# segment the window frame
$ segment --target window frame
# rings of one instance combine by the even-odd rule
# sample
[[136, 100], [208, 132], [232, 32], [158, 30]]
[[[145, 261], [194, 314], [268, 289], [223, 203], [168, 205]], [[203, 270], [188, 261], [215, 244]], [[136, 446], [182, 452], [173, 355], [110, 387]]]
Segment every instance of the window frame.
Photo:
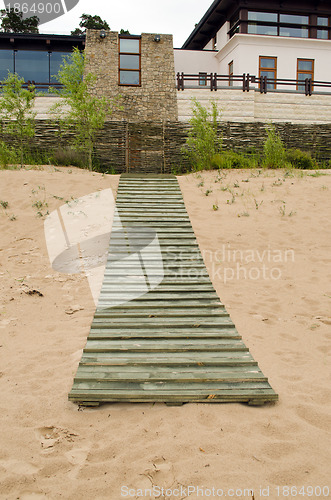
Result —
[[[297, 71], [296, 76], [297, 82], [299, 79], [299, 73], [302, 74], [312, 75], [311, 76], [311, 78], [310, 78], [313, 83], [314, 79], [315, 61], [314, 59], [301, 58], [297, 58]], [[312, 62], [312, 70], [299, 70], [299, 61], [307, 61]], [[297, 83], [296, 89], [298, 90], [302, 90], [299, 87], [305, 86], [302, 84]], [[313, 91], [313, 87], [312, 85], [312, 89]]]
[[[118, 44], [118, 85], [126, 87], [141, 87], [141, 36], [119, 35]], [[139, 41], [139, 52], [121, 52], [121, 48], [120, 44], [122, 39], [133, 39]], [[139, 69], [136, 69], [121, 67], [121, 55], [139, 56]], [[121, 71], [130, 71], [139, 73], [139, 84], [127, 83], [121, 83]]]
[[[259, 58], [259, 78], [261, 78], [261, 72], [264, 71], [273, 72], [274, 74], [274, 79], [276, 80], [277, 78], [277, 56], [266, 56], [260, 55]], [[269, 68], [262, 66], [261, 65], [261, 60], [264, 59], [271, 59], [275, 61], [275, 65], [274, 68]], [[273, 85], [273, 89], [274, 91], [277, 87], [276, 81], [275, 83]], [[267, 85], [271, 85], [273, 84], [269, 84]]]

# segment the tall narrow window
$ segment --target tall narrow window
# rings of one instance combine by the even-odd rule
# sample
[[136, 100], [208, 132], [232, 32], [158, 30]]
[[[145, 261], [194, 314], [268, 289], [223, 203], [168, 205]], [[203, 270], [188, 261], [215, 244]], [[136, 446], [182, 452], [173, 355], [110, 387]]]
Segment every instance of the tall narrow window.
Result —
[[229, 76], [229, 86], [232, 87], [233, 85], [233, 61], [231, 61], [228, 66]]
[[121, 37], [119, 40], [119, 84], [123, 85], [140, 86], [141, 82], [141, 42], [140, 37]]
[[304, 91], [305, 91], [305, 87], [304, 80], [308, 78], [309, 79], [314, 80], [314, 60], [310, 59], [298, 59], [297, 62], [297, 79], [298, 81], [302, 81], [297, 85], [297, 90]]
[[[277, 76], [277, 57], [260, 56], [259, 61], [259, 76], [262, 77], [267, 77], [268, 80], [276, 80]], [[270, 90], [276, 89], [276, 81], [269, 81], [267, 84], [267, 89]]]

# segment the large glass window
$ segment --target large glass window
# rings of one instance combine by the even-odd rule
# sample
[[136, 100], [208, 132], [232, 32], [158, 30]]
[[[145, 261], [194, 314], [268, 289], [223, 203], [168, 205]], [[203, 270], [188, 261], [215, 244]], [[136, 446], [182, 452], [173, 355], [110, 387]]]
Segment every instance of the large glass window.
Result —
[[279, 30], [279, 34], [280, 36], [293, 37], [304, 38], [308, 38], [309, 32], [308, 27], [290, 27], [280, 26]]
[[[266, 35], [292, 37], [305, 38], [313, 37], [321, 39], [331, 39], [330, 18], [327, 16], [313, 16], [272, 12], [247, 11], [247, 18], [244, 14], [239, 22], [238, 28], [240, 32], [258, 35]], [[230, 37], [233, 34], [230, 30]], [[317, 18], [317, 27], [316, 25]]]
[[49, 53], [50, 61], [50, 82], [54, 83], [58, 82], [57, 75], [60, 69], [61, 64], [62, 64], [64, 59], [71, 53], [69, 52], [51, 52]]
[[0, 50], [0, 81], [6, 79], [8, 75], [8, 71], [12, 73], [14, 72], [14, 51], [12, 50]]
[[249, 11], [248, 14], [248, 20], [251, 21], [271, 22], [273, 22], [277, 23], [278, 21], [278, 14], [276, 13], [259, 12], [255, 12]]
[[277, 36], [278, 34], [278, 30], [277, 26], [270, 26], [262, 25], [254, 23], [249, 23], [248, 26], [248, 33], [251, 34], [266, 35], [270, 35]]
[[309, 23], [309, 16], [305, 16], [288, 14], [280, 14], [280, 20], [279, 18], [280, 23], [286, 23], [295, 24], [308, 25]]
[[[275, 57], [264, 56], [260, 56], [259, 61], [259, 76], [262, 77], [266, 77], [267, 79], [276, 80], [277, 76], [277, 58]], [[267, 89], [270, 90], [276, 89], [276, 82], [268, 82], [267, 85]]]
[[141, 69], [140, 38], [119, 38], [119, 85], [132, 85], [139, 86], [141, 83]]
[[314, 79], [314, 60], [310, 59], [298, 59], [297, 62], [297, 80], [301, 80], [300, 84], [297, 85], [297, 89], [304, 92], [305, 90], [305, 85], [303, 81], [307, 79], [307, 78], [313, 81]]
[[24, 78], [25, 81], [34, 81], [40, 83], [49, 83], [49, 56], [48, 52], [36, 51], [23, 50], [21, 51], [15, 51], [15, 72], [19, 74], [19, 76]]

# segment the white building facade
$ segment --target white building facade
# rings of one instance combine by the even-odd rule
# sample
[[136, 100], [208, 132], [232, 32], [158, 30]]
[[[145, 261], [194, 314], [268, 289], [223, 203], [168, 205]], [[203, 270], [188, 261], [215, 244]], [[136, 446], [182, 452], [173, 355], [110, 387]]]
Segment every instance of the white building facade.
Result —
[[[184, 90], [182, 97], [178, 95], [179, 109], [179, 118], [185, 120], [189, 117], [187, 107], [189, 98], [187, 90], [194, 96], [203, 100], [211, 99], [200, 91], [209, 89], [226, 91], [231, 89], [232, 93], [226, 92], [222, 97], [213, 92], [213, 98], [223, 103], [222, 109], [236, 120], [244, 121], [257, 120], [304, 122], [311, 119], [307, 114], [308, 101], [302, 97], [310, 99], [309, 105], [314, 104], [314, 122], [327, 123], [331, 122], [331, 2], [327, 0], [304, 0], [300, 1], [260, 0], [215, 0], [182, 47], [174, 50], [178, 89]], [[266, 116], [261, 117], [261, 96], [247, 96], [247, 91], [264, 95], [264, 103], [268, 112]], [[235, 97], [235, 89], [245, 90], [246, 95]], [[242, 112], [238, 112], [241, 106]]]

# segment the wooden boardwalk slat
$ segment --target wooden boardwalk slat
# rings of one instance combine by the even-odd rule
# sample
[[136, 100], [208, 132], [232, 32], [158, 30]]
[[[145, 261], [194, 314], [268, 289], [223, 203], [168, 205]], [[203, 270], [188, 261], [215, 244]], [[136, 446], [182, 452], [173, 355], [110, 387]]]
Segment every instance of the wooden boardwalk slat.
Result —
[[93, 406], [106, 402], [161, 402], [176, 405], [188, 402], [204, 403], [241, 402], [258, 405], [278, 398], [248, 350], [213, 287], [204, 264], [176, 177], [169, 175], [123, 175], [120, 179], [117, 197], [117, 212], [114, 217], [104, 278], [97, 308], [69, 398], [73, 402]]

